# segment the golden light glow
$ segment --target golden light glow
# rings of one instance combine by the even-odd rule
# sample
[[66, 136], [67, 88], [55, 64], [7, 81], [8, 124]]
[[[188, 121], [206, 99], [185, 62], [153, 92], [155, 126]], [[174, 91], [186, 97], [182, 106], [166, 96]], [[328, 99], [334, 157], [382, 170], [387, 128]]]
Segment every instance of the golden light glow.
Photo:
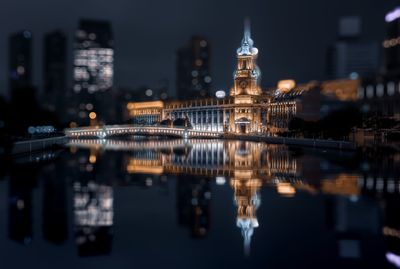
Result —
[[296, 82], [294, 80], [290, 79], [286, 80], [280, 80], [277, 85], [277, 88], [284, 92], [286, 92], [291, 90], [296, 87]]
[[94, 162], [95, 164], [97, 159], [96, 155], [92, 154], [91, 156], [90, 154], [89, 161], [89, 162], [93, 164]]
[[281, 183], [277, 183], [277, 190], [280, 195], [287, 197], [293, 197], [295, 195], [296, 191], [294, 187], [289, 183], [283, 183], [279, 182]]
[[130, 109], [140, 109], [157, 108], [164, 108], [164, 102], [162, 101], [152, 101], [148, 102], [131, 102], [127, 104], [127, 108]]
[[95, 112], [90, 112], [89, 114], [89, 118], [93, 120], [96, 119], [97, 115]]
[[356, 101], [358, 98], [358, 90], [361, 85], [361, 84], [360, 80], [343, 79], [345, 80], [341, 80], [327, 81], [322, 83], [321, 91], [324, 95], [329, 96], [341, 101]]

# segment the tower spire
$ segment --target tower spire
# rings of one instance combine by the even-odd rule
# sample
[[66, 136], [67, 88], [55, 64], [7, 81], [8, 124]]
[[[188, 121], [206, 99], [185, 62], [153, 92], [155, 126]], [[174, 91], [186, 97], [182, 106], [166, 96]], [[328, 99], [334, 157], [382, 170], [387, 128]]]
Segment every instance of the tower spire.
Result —
[[244, 31], [243, 38], [241, 42], [241, 46], [238, 48], [237, 53], [239, 55], [256, 55], [258, 51], [257, 49], [253, 47], [254, 43], [252, 39], [251, 38], [251, 33], [250, 22], [249, 18], [245, 18], [244, 23]]
[[244, 20], [244, 40], [248, 40], [251, 39], [251, 23], [249, 18], [247, 16]]

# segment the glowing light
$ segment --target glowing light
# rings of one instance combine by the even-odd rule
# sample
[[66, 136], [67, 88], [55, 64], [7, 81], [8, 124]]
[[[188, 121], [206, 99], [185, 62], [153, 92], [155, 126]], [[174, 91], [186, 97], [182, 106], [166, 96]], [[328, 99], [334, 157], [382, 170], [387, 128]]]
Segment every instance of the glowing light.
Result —
[[97, 159], [96, 155], [90, 155], [89, 160], [89, 162], [93, 164], [94, 163], [96, 163]]
[[225, 98], [226, 96], [226, 92], [222, 90], [220, 90], [215, 93], [215, 94], [217, 98]]
[[216, 178], [216, 184], [219, 185], [223, 185], [227, 182], [226, 181], [225, 177], [219, 177], [221, 176], [217, 177]]
[[97, 115], [95, 112], [90, 112], [89, 114], [89, 118], [93, 120], [96, 119]]
[[17, 73], [20, 75], [24, 75], [25, 73], [25, 68], [22, 66], [18, 66], [17, 69]]
[[293, 80], [289, 79], [290, 80], [282, 80], [278, 82], [277, 88], [281, 90], [290, 90], [294, 88], [295, 88], [296, 84], [297, 83]]
[[289, 197], [293, 197], [296, 191], [294, 187], [289, 183], [278, 183], [277, 185], [277, 189], [278, 193], [282, 195], [283, 196]]
[[389, 252], [386, 253], [386, 258], [387, 260], [398, 268], [400, 268], [400, 256], [397, 255], [393, 253]]
[[386, 14], [385, 19], [385, 21], [389, 23], [399, 18], [400, 18], [400, 7], [398, 7], [396, 8], [390, 12]]
[[89, 111], [93, 109], [93, 104], [89, 103], [87, 104], [85, 105], [87, 106], [85, 106], [88, 111], [89, 109]]
[[145, 92], [145, 95], [149, 97], [153, 95], [153, 91], [151, 89], [147, 89]]

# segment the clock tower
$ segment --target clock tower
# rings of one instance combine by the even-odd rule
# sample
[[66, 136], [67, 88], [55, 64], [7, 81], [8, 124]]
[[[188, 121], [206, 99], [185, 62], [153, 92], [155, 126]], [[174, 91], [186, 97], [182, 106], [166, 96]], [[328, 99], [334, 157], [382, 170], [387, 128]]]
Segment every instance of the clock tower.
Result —
[[237, 67], [234, 73], [234, 84], [229, 94], [234, 98], [235, 110], [230, 119], [230, 130], [236, 133], [251, 133], [260, 132], [261, 126], [259, 99], [262, 91], [260, 86], [261, 74], [260, 70], [256, 63], [258, 53], [258, 49], [254, 47], [254, 43], [251, 38], [250, 23], [247, 19], [244, 26], [244, 35], [241, 44], [236, 53], [237, 57]]

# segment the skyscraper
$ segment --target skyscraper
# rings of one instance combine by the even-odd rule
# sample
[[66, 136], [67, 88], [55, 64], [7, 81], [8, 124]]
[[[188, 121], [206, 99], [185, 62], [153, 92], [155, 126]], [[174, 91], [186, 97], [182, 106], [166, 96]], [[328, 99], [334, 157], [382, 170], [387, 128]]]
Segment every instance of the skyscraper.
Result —
[[82, 91], [86, 91], [89, 93], [94, 93], [98, 91], [104, 91], [110, 89], [113, 85], [113, 66], [114, 60], [113, 35], [110, 23], [105, 21], [81, 20], [75, 37], [74, 52], [74, 91], [78, 93]]
[[388, 13], [385, 17], [386, 25], [386, 38], [383, 42], [384, 55], [385, 69], [384, 67], [385, 76], [389, 79], [400, 79], [400, 7], [398, 7]]
[[44, 64], [43, 68], [44, 90], [44, 99], [46, 104], [46, 108], [51, 111], [57, 111], [61, 115], [61, 107], [63, 103], [63, 97], [65, 96], [67, 68], [67, 39], [64, 33], [60, 31], [54, 31], [45, 35], [44, 40]]
[[69, 114], [76, 117], [78, 115], [75, 119], [77, 123], [85, 125], [89, 124], [97, 124], [97, 122], [104, 122], [113, 118], [113, 112], [112, 95], [111, 90], [113, 86], [114, 58], [113, 39], [113, 35], [110, 23], [105, 21], [87, 20], [81, 20], [75, 37], [73, 63], [74, 67], [73, 72], [73, 91], [74, 107], [68, 109]]
[[358, 17], [344, 17], [339, 20], [339, 35], [337, 41], [328, 49], [327, 58], [327, 69], [328, 75], [331, 79], [354, 78], [362, 77], [365, 78], [373, 78], [376, 74], [378, 70], [379, 60], [379, 53], [378, 44], [373, 42], [365, 41], [361, 40], [361, 19]]
[[176, 83], [177, 91], [177, 99], [187, 99], [200, 98], [211, 96], [211, 86], [212, 78], [210, 74], [210, 47], [208, 42], [204, 37], [194, 36], [190, 40], [188, 44], [177, 51], [177, 60], [176, 65], [177, 79]]
[[25, 30], [12, 34], [9, 39], [9, 83], [11, 95], [12, 100], [19, 99], [19, 92], [31, 86], [32, 82], [32, 35], [30, 31]]

